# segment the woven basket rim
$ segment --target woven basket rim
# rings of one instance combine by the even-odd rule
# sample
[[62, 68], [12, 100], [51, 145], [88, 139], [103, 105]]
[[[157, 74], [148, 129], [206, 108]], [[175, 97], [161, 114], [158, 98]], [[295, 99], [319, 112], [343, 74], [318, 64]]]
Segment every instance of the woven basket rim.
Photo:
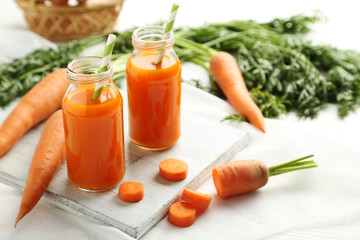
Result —
[[71, 6], [53, 5], [49, 6], [42, 4], [35, 4], [35, 0], [15, 0], [20, 7], [25, 11], [31, 10], [35, 11], [39, 11], [43, 13], [46, 13], [51, 14], [55, 12], [64, 12], [69, 13], [74, 12], [72, 13], [80, 12], [97, 10], [107, 8], [115, 7], [122, 4], [125, 0], [109, 0], [97, 2], [94, 2], [90, 4], [84, 4], [75, 6]]
[[[105, 34], [113, 30], [117, 22], [118, 17], [123, 7], [124, 0], [106, 0], [98, 2], [93, 2], [76, 6], [62, 6], [56, 5], [50, 6], [46, 6], [42, 3], [34, 4], [36, 0], [15, 0], [18, 5], [23, 11], [30, 30], [52, 41], [65, 41], [82, 38], [95, 35]], [[85, 23], [87, 27], [82, 27], [80, 26]], [[99, 21], [99, 17], [104, 21]], [[106, 13], [106, 17], [102, 15]]]

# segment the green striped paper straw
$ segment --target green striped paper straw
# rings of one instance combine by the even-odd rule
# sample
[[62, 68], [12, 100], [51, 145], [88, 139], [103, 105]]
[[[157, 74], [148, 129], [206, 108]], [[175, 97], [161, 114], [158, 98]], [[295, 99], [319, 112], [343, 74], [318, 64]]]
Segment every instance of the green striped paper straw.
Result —
[[[177, 13], [178, 7], [179, 9], [179, 5], [178, 3], [174, 3], [172, 6], [172, 7], [169, 18], [168, 19], [164, 32], [163, 39], [165, 39], [169, 36], [174, 24], [176, 15]], [[155, 61], [156, 66], [157, 65], [161, 63], [165, 53], [165, 50], [159, 50], [158, 53], [157, 57]]]
[[[108, 37], [105, 49], [104, 56], [103, 56], [99, 71], [98, 72], [100, 73], [105, 71], [108, 69], [111, 57], [115, 42], [116, 36], [113, 34], [109, 34]], [[96, 100], [99, 97], [104, 86], [104, 83], [99, 83], [95, 85], [97, 86], [96, 87], [92, 97], [92, 100]]]

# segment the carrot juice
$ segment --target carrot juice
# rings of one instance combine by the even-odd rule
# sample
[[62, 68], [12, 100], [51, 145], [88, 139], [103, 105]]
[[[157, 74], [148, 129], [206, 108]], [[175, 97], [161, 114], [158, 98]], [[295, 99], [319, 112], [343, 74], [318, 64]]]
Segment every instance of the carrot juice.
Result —
[[[142, 37], [137, 38], [136, 34], [142, 34], [135, 31], [133, 35], [133, 41], [134, 50], [132, 55], [128, 61], [126, 70], [127, 78], [127, 85], [129, 112], [129, 135], [132, 141], [143, 148], [153, 150], [160, 150], [168, 148], [175, 144], [180, 136], [180, 114], [181, 92], [181, 66], [180, 62], [172, 48], [174, 39], [172, 34], [168, 40], [165, 39], [165, 46], [156, 41], [147, 41]], [[165, 51], [161, 64], [154, 64], [158, 55], [160, 47]]]
[[105, 83], [99, 97], [95, 100], [92, 99], [95, 88], [95, 83], [81, 81], [71, 84], [77, 87], [69, 86], [68, 92], [63, 100], [62, 106], [64, 122], [66, 151], [66, 157], [68, 172], [68, 176], [72, 183], [81, 189], [89, 191], [103, 191], [114, 187], [123, 177], [125, 173], [124, 143], [123, 128], [123, 101], [120, 93], [112, 81], [110, 76], [106, 76], [101, 80]]

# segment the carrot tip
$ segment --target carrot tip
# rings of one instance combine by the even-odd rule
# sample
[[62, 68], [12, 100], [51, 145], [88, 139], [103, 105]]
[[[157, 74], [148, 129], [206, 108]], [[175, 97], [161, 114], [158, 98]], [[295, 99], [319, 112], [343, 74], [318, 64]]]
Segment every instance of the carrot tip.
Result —
[[15, 229], [18, 223], [25, 215], [26, 214], [23, 214], [19, 212], [19, 213], [16, 219], [14, 226]]

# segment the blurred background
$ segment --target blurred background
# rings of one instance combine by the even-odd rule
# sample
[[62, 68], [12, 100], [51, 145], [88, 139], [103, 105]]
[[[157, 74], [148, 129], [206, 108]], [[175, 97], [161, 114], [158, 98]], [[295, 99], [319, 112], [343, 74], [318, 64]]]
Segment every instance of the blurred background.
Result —
[[[357, 17], [360, 6], [360, 1], [355, 0], [335, 1], [313, 0], [294, 1], [278, 0], [269, 1], [261, 0], [245, 1], [231, 0], [211, 1], [197, 0], [180, 0], [180, 10], [176, 20], [175, 27], [184, 25], [197, 26], [209, 22], [217, 22], [233, 20], [246, 20], [253, 19], [261, 22], [270, 20], [274, 18], [280, 18], [289, 17], [296, 14], [300, 14], [313, 15], [314, 10], [318, 10], [324, 14], [327, 18], [327, 24], [316, 24], [312, 33], [312, 37], [317, 41], [331, 43], [341, 48], [360, 49], [359, 44], [360, 37], [358, 33], [358, 26], [359, 18]], [[121, 11], [119, 15], [115, 29], [121, 31], [130, 27], [153, 23], [162, 20], [166, 20], [168, 12], [172, 2], [167, 0], [154, 0], [150, 1], [134, 0], [125, 0]], [[23, 16], [23, 12], [19, 7], [14, 0], [1, 0], [0, 5], [0, 27], [23, 29], [29, 28]], [[353, 38], [358, 38], [355, 42]]]

